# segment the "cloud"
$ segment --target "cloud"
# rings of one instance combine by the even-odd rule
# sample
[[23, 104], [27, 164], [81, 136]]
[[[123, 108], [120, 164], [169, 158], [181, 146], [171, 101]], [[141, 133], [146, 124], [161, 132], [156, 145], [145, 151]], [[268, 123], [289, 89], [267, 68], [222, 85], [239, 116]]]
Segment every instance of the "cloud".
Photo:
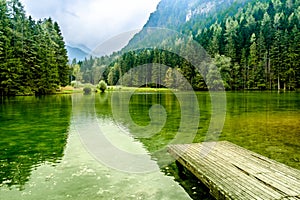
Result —
[[34, 18], [37, 19], [50, 17], [57, 21], [61, 27], [64, 36], [67, 43], [79, 44], [83, 44], [91, 48], [93, 48], [103, 42], [121, 33], [141, 28], [147, 21], [151, 12], [154, 12], [157, 5], [160, 0], [80, 0], [21, 0], [25, 7], [26, 12]]

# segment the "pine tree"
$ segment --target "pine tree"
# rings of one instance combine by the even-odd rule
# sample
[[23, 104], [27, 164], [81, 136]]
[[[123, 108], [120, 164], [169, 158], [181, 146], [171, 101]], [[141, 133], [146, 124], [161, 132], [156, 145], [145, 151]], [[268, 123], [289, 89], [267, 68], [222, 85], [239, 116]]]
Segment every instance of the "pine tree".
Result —
[[[222, 79], [225, 89], [232, 89], [232, 85], [231, 68], [231, 58], [223, 55], [216, 55], [214, 59], [213, 58], [213, 63], [217, 68], [221, 74]], [[218, 86], [214, 87], [216, 86], [212, 87], [215, 89], [220, 88], [220, 81], [222, 80], [217, 80], [216, 72], [214, 71], [217, 69], [212, 66], [212, 67], [209, 71], [207, 76], [208, 76], [209, 81], [213, 82], [213, 86], [215, 84]], [[216, 78], [216, 80], [213, 80], [213, 78]]]
[[67, 52], [65, 45], [65, 44], [60, 28], [57, 22], [54, 22], [54, 29], [56, 33], [55, 35], [54, 42], [57, 44], [55, 53], [57, 62], [58, 64], [58, 69], [60, 85], [65, 86], [68, 84], [69, 84], [69, 69], [67, 65], [68, 61]]
[[293, 88], [298, 87], [300, 87], [300, 30], [296, 27], [298, 26], [294, 26], [291, 33], [291, 38], [289, 48], [289, 52], [288, 59], [289, 59], [291, 64], [290, 69], [289, 77], [290, 81], [290, 83], [289, 87]]
[[265, 88], [265, 89], [269, 87], [267, 83], [270, 78], [270, 69], [268, 69], [267, 54], [266, 46], [265, 43], [265, 39], [261, 30], [257, 39], [257, 44], [258, 62], [258, 69], [256, 75], [260, 78], [256, 79], [259, 81], [258, 86], [259, 84], [261, 88]]
[[169, 67], [167, 71], [166, 70], [166, 75], [164, 81], [165, 86], [168, 88], [173, 88], [174, 86], [174, 74], [173, 69]]
[[9, 19], [8, 14], [7, 5], [5, 0], [0, 0], [0, 95], [5, 95], [8, 93], [7, 88], [8, 90], [9, 77], [8, 79], [7, 75], [9, 72], [9, 67], [8, 65], [10, 41], [9, 34], [11, 32], [9, 24]]
[[225, 50], [226, 54], [225, 55], [231, 58], [233, 63], [236, 61], [236, 55], [235, 40], [237, 36], [237, 32], [238, 22], [230, 17], [226, 20], [226, 26], [225, 35], [226, 43]]
[[[274, 30], [273, 28], [271, 19], [269, 14], [267, 13], [265, 13], [263, 19], [261, 23], [261, 31], [263, 36], [265, 40], [266, 59], [266, 67], [268, 71], [269, 79], [269, 88], [272, 89], [272, 79], [271, 75], [272, 71], [271, 66], [271, 46], [273, 42], [274, 38]], [[271, 7], [269, 12], [274, 12], [271, 10], [274, 10]]]
[[211, 29], [213, 33], [212, 39], [210, 41], [208, 49], [209, 54], [210, 54], [213, 58], [215, 54], [219, 54], [220, 53], [219, 50], [220, 52], [220, 47], [219, 43], [222, 32], [222, 26], [221, 28], [220, 24], [216, 23], [211, 27]]
[[252, 88], [255, 87], [256, 79], [256, 74], [258, 62], [257, 50], [256, 37], [255, 33], [253, 33], [250, 40], [251, 44], [250, 48], [249, 63], [249, 68], [250, 68], [248, 73], [249, 73], [248, 81], [247, 86], [248, 84], [248, 88]]
[[25, 17], [25, 12], [23, 7], [21, 3], [17, 0], [12, 0], [7, 2], [8, 8], [8, 12], [10, 17], [10, 21], [9, 25], [11, 32], [8, 37], [10, 37], [10, 44], [8, 48], [7, 64], [8, 72], [6, 76], [7, 80], [7, 84], [6, 89], [8, 95], [14, 95], [23, 90], [22, 74], [23, 70], [25, 73], [26, 71], [23, 64], [25, 56], [24, 49], [24, 32], [26, 27], [25, 22], [26, 18]]
[[282, 62], [281, 55], [282, 51], [281, 46], [282, 48], [281, 41], [282, 35], [283, 35], [281, 30], [277, 30], [275, 33], [274, 44], [272, 45], [271, 52], [271, 64], [277, 80], [277, 89], [279, 90], [281, 89], [280, 78], [281, 80]]
[[241, 60], [240, 64], [241, 68], [241, 77], [239, 78], [243, 79], [241, 81], [240, 87], [244, 89], [248, 88], [246, 86], [248, 79], [248, 63], [246, 54], [246, 50], [244, 47], [242, 50], [241, 56]]
[[289, 76], [292, 75], [293, 71], [294, 70], [290, 70], [291, 68], [291, 63], [289, 59], [289, 38], [289, 34], [287, 30], [286, 29], [283, 33], [283, 36], [281, 45], [282, 51], [281, 55], [282, 63], [282, 70], [281, 72], [282, 76], [283, 88], [285, 91], [290, 84], [289, 81]]

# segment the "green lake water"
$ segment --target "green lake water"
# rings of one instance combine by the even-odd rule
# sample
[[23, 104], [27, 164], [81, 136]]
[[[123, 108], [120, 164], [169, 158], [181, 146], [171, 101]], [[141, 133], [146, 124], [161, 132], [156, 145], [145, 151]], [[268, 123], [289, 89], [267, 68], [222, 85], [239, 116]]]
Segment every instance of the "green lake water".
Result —
[[[120, 92], [90, 95], [64, 95], [56, 96], [1, 98], [0, 105], [0, 199], [136, 199], [210, 199], [206, 189], [191, 176], [183, 178], [178, 176], [178, 171], [174, 162], [166, 151], [167, 145], [174, 143], [199, 142], [210, 140], [227, 140], [295, 168], [300, 169], [300, 93], [252, 92], [226, 92], [226, 101], [219, 102], [216, 108], [224, 106], [226, 110], [215, 118], [210, 94], [206, 92], [192, 93], [175, 93], [163, 92], [138, 93]], [[213, 128], [222, 126], [225, 119], [224, 128], [220, 131]], [[210, 130], [215, 135], [208, 137]]]

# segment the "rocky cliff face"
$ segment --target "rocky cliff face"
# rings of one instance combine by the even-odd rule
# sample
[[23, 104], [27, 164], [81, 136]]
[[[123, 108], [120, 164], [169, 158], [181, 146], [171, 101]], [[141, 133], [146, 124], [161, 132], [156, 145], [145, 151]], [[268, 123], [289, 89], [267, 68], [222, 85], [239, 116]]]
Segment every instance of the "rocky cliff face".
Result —
[[151, 15], [148, 21], [145, 25], [145, 27], [152, 27], [177, 28], [187, 22], [192, 21], [195, 19], [204, 19], [213, 16], [217, 13], [223, 10], [228, 8], [234, 4], [243, 4], [250, 0], [162, 0], [157, 7], [157, 10], [153, 13]]

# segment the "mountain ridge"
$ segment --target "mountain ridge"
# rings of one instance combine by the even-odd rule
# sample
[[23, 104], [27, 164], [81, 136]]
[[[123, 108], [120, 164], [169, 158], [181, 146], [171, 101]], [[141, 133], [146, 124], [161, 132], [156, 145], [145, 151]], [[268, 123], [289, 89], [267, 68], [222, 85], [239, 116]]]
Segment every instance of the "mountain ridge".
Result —
[[90, 50], [86, 47], [83, 45], [77, 45], [67, 44], [66, 47], [68, 54], [69, 61], [73, 61], [71, 60], [76, 59], [76, 61], [81, 61], [85, 59], [88, 55], [90, 55], [91, 50]]

